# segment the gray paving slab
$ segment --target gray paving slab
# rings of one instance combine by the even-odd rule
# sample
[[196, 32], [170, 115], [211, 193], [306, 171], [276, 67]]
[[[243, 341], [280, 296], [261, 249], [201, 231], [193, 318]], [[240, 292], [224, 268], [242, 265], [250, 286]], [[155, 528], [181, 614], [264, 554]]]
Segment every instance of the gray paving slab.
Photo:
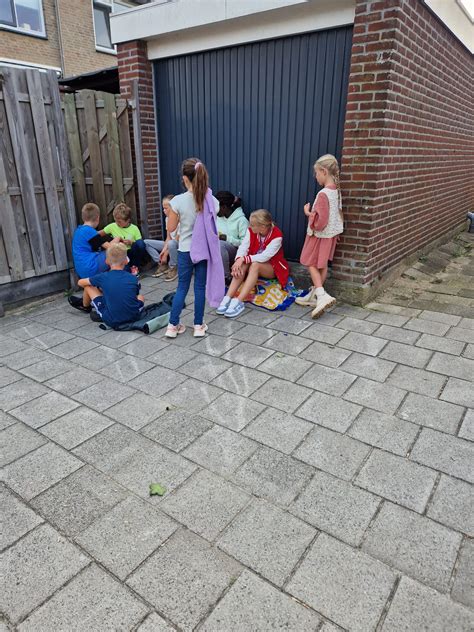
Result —
[[467, 328], [460, 326], [458, 327], [452, 327], [446, 335], [447, 338], [472, 344], [474, 341], [474, 330], [471, 328]]
[[252, 398], [266, 405], [272, 406], [288, 413], [292, 413], [311, 395], [312, 390], [302, 386], [277, 378], [272, 377], [256, 391], [251, 394]]
[[301, 336], [297, 336], [290, 334], [280, 332], [263, 344], [265, 348], [287, 354], [297, 356], [299, 355], [312, 344], [310, 340], [302, 338]]
[[373, 333], [378, 328], [378, 324], [376, 323], [347, 316], [337, 323], [337, 327], [345, 330], [369, 335]]
[[101, 340], [99, 339], [100, 346], [94, 348], [81, 354], [74, 358], [74, 362], [85, 368], [95, 371], [100, 371], [100, 369], [126, 357], [124, 353], [121, 352], [103, 345]]
[[243, 512], [238, 515], [217, 541], [218, 547], [277, 585], [281, 587], [317, 533], [315, 529], [288, 513], [263, 500], [254, 500]]
[[0, 347], [0, 357], [5, 357], [11, 354], [15, 354], [26, 351], [29, 349], [28, 345], [16, 339], [12, 338], [8, 338], [2, 341], [2, 345]]
[[0, 430], [2, 430], [16, 423], [17, 423], [18, 420], [9, 414], [1, 410], [0, 411]]
[[99, 412], [101, 412], [132, 395], [137, 392], [133, 388], [112, 380], [106, 378], [100, 382], [93, 385], [77, 393], [72, 396], [75, 400]]
[[[204, 353], [216, 357], [220, 357], [238, 344], [238, 340], [244, 339], [246, 338], [238, 338], [238, 334], [247, 328], [244, 327], [233, 334], [233, 338], [225, 338], [221, 336], [213, 335], [208, 335], [196, 344], [194, 338], [193, 349], [196, 353]], [[250, 340], [247, 341], [259, 345], [261, 343], [257, 340], [254, 341]], [[254, 328], [258, 330], [262, 328]], [[263, 329], [264, 332], [267, 331]]]
[[133, 395], [106, 410], [104, 414], [134, 430], [138, 430], [145, 426], [158, 417], [170, 407], [166, 401], [161, 399], [155, 398], [141, 392]]
[[346, 330], [344, 330], [331, 326], [318, 323], [314, 323], [300, 334], [306, 338], [323, 343], [334, 345], [340, 341], [344, 336], [348, 335]]
[[410, 319], [406, 316], [402, 315], [393, 313], [381, 312], [378, 311], [370, 313], [366, 320], [366, 321], [396, 327], [402, 327]]
[[214, 380], [212, 384], [237, 395], [248, 397], [268, 380], [269, 376], [257, 370], [238, 365], [234, 365]]
[[399, 412], [400, 417], [416, 424], [436, 429], [446, 433], [455, 434], [464, 415], [465, 408], [432, 398], [417, 394], [409, 393], [402, 405]]
[[474, 606], [474, 578], [473, 574], [474, 562], [474, 540], [466, 538], [462, 545], [454, 582], [451, 593], [453, 598], [472, 609]]
[[299, 334], [310, 326], [310, 323], [304, 320], [292, 317], [286, 316], [281, 316], [274, 320], [267, 325], [268, 328], [274, 330], [286, 333], [297, 335]]
[[124, 384], [141, 375], [147, 371], [155, 367], [155, 364], [141, 358], [129, 355], [122, 359], [107, 365], [101, 369], [101, 374], [119, 382]]
[[453, 355], [460, 355], [462, 352], [465, 346], [464, 342], [457, 342], [447, 337], [446, 338], [437, 336], [438, 335], [423, 334], [416, 343], [416, 346]]
[[132, 629], [150, 609], [127, 589], [96, 565], [92, 564], [78, 575], [66, 586], [57, 593], [45, 604], [28, 617], [19, 627], [19, 632], [37, 632], [41, 630], [88, 630], [88, 632], [102, 632], [106, 630], [126, 632]]
[[346, 480], [351, 480], [370, 451], [370, 447], [349, 437], [317, 425], [294, 453], [294, 456], [315, 467]]
[[200, 355], [196, 357], [180, 367], [179, 366], [178, 372], [193, 378], [206, 382], [210, 382], [222, 373], [233, 366], [231, 363], [225, 360], [211, 356]]
[[31, 505], [50, 522], [67, 535], [75, 536], [85, 529], [103, 514], [125, 498], [129, 492], [108, 477], [87, 464], [86, 465], [31, 500]]
[[387, 383], [410, 392], [437, 398], [441, 392], [446, 382], [445, 376], [439, 375], [425, 370], [402, 365], [397, 365], [392, 373], [387, 379]]
[[348, 431], [349, 435], [358, 440], [401, 456], [405, 456], [416, 439], [419, 429], [417, 425], [407, 422], [392, 415], [389, 415], [368, 409], [364, 409], [354, 422]]
[[6, 614], [14, 624], [24, 617], [88, 564], [89, 560], [82, 552], [63, 537], [49, 525], [42, 524], [0, 555], [0, 610]]
[[189, 378], [174, 389], [166, 393], [165, 399], [172, 405], [179, 408], [184, 408], [190, 412], [198, 412], [209, 405], [223, 393], [222, 389], [212, 385], [204, 383], [198, 380]]
[[84, 407], [80, 407], [41, 427], [40, 432], [47, 437], [67, 449], [71, 449], [100, 432], [114, 423], [110, 418]]
[[[185, 347], [167, 344], [166, 348], [150, 355], [147, 359], [157, 364], [162, 367], [175, 370], [187, 362], [198, 356], [197, 353], [192, 350]], [[125, 350], [128, 345], [127, 345], [121, 349]]]
[[[268, 359], [259, 365], [258, 369], [275, 377], [287, 380], [291, 382], [295, 382], [303, 376], [310, 374], [313, 364], [307, 360], [278, 352]], [[299, 383], [304, 383], [304, 379], [303, 381]]]
[[9, 368], [4, 366], [0, 366], [0, 388], [8, 385], [21, 379], [22, 379], [22, 373], [19, 373]]
[[338, 346], [353, 351], [359, 352], [367, 355], [376, 356], [389, 344], [386, 340], [377, 337], [355, 332], [349, 332], [342, 340], [338, 342]]
[[466, 358], [458, 357], [442, 353], [436, 352], [426, 369], [448, 376], [469, 381], [474, 382], [474, 361]]
[[49, 349], [59, 344], [72, 340], [74, 336], [68, 333], [57, 330], [52, 331], [36, 336], [28, 341], [28, 344], [39, 349]]
[[440, 396], [440, 399], [471, 408], [474, 408], [474, 390], [471, 383], [466, 381], [455, 378], [449, 378]]
[[268, 310], [262, 309], [249, 309], [244, 311], [240, 317], [239, 317], [237, 322], [244, 324], [258, 325], [264, 327], [266, 326], [281, 315], [280, 312], [273, 312]]
[[255, 496], [264, 498], [280, 505], [288, 505], [297, 495], [308, 481], [313, 473], [313, 468], [287, 455], [267, 447], [261, 446], [239, 468], [232, 477], [242, 488], [251, 491]]
[[[48, 358], [48, 352], [30, 347], [7, 356], [1, 357], [1, 362], [6, 366], [12, 369], [17, 370]], [[7, 341], [3, 340], [0, 346], [2, 346]]]
[[[218, 335], [226, 337], [231, 335], [237, 331], [245, 326], [245, 322], [240, 322], [240, 320], [222, 318], [216, 317], [212, 322], [212, 326], [211, 330], [213, 335]], [[206, 320], [209, 325], [209, 321], [210, 322], [208, 317], [206, 315]], [[193, 322], [190, 325], [194, 322], [192, 314], [188, 315], [191, 317]]]
[[304, 630], [308, 632], [317, 630], [321, 620], [317, 614], [292, 599], [246, 569], [233, 585], [206, 620], [200, 629], [204, 632], [214, 632], [219, 629], [228, 632], [240, 632], [244, 630], [251, 630], [255, 632], [267, 632], [271, 630]]
[[468, 344], [465, 349], [463, 353], [464, 357], [471, 359], [474, 359], [474, 344]]
[[142, 375], [135, 378], [130, 381], [127, 386], [137, 389], [150, 395], [155, 397], [159, 397], [164, 395], [187, 379], [186, 376], [180, 374], [175, 371], [160, 366], [156, 366]]
[[212, 546], [200, 537], [186, 530], [179, 530], [142, 565], [127, 581], [129, 585], [176, 625], [186, 630], [191, 630], [204, 618], [228, 587], [237, 579], [242, 569], [240, 564]]
[[56, 392], [50, 392], [9, 411], [11, 414], [32, 428], [38, 428], [63, 415], [70, 412], [78, 407], [78, 403]]
[[71, 396], [89, 387], [93, 386], [101, 382], [106, 378], [101, 374], [82, 367], [78, 367], [70, 371], [47, 381], [45, 385], [52, 389], [61, 393], [64, 395]]
[[321, 534], [318, 538], [287, 587], [288, 592], [344, 628], [359, 632], [367, 632], [375, 630], [395, 581], [395, 573], [382, 563], [355, 549], [325, 534]]
[[351, 355], [350, 351], [326, 344], [322, 342], [314, 341], [301, 353], [301, 357], [313, 362], [333, 368], [337, 368]]
[[24, 375], [39, 382], [44, 382], [75, 368], [75, 365], [67, 360], [55, 356], [50, 354], [49, 358], [21, 369], [20, 372]]
[[46, 443], [46, 439], [30, 428], [22, 423], [17, 423], [8, 427], [0, 432], [0, 467], [12, 462], [42, 445]]
[[[74, 361], [78, 354], [78, 344], [73, 344], [70, 340], [53, 347], [47, 351], [49, 353], [67, 360], [71, 360]], [[86, 339], [80, 339], [80, 345], [79, 349], [80, 353], [84, 353], [98, 346], [99, 343], [95, 341]]]
[[200, 411], [200, 415], [214, 422], [238, 432], [242, 430], [245, 426], [266, 409], [264, 405], [247, 398], [232, 394], [224, 391], [220, 396], [207, 406]]
[[74, 333], [78, 328], [83, 326], [84, 322], [84, 315], [76, 315], [72, 314], [66, 316], [66, 317], [54, 322], [54, 328], [63, 331]]
[[376, 494], [420, 513], [424, 511], [437, 477], [436, 472], [399, 456], [381, 450], [374, 449], [355, 480], [357, 485]]
[[385, 503], [374, 521], [362, 546], [364, 551], [406, 574], [443, 592], [448, 590], [451, 574], [456, 560], [462, 537], [461, 535], [427, 518], [405, 508], [389, 503]]
[[324, 393], [316, 392], [296, 411], [297, 416], [318, 424], [344, 433], [349, 427], [361, 410], [361, 406]]
[[420, 333], [388, 325], [381, 325], [374, 334], [379, 338], [389, 340], [395, 342], [407, 344], [414, 344], [420, 337]]
[[430, 334], [438, 336], [444, 336], [450, 328], [449, 324], [423, 319], [415, 318], [408, 321], [404, 326], [404, 328], [426, 334]]
[[351, 374], [372, 379], [377, 381], [384, 382], [396, 366], [395, 363], [355, 352], [354, 351], [340, 367], [341, 370]]
[[232, 340], [247, 342], [256, 345], [262, 345], [274, 335], [275, 335], [275, 330], [270, 330], [265, 327], [251, 324], [247, 324], [242, 328], [232, 334]]
[[347, 482], [318, 470], [311, 481], [291, 506], [291, 510], [294, 514], [318, 528], [354, 546], [359, 545], [366, 530], [380, 503], [380, 499], [372, 494], [358, 488]]
[[433, 354], [432, 350], [423, 349], [418, 347], [414, 347], [408, 344], [403, 344], [391, 341], [380, 354], [381, 358], [393, 361], [398, 363], [416, 368], [425, 368]]
[[245, 342], [241, 342], [232, 349], [223, 355], [222, 358], [230, 362], [234, 362], [250, 368], [255, 368], [274, 354], [272, 350]]
[[427, 512], [428, 516], [447, 526], [460, 531], [470, 537], [474, 537], [474, 490], [473, 486], [463, 481], [442, 475], [433, 497], [429, 505]]
[[330, 395], [341, 396], [349, 387], [355, 381], [356, 377], [347, 372], [318, 364], [315, 364], [306, 371], [298, 381], [298, 383], [308, 387], [325, 393]]
[[11, 491], [0, 485], [0, 505], [2, 509], [2, 514], [0, 534], [0, 550], [5, 549], [34, 528], [44, 521], [42, 518], [28, 507], [25, 503], [21, 502]]
[[371, 380], [365, 378], [359, 377], [348, 390], [344, 395], [344, 398], [355, 403], [383, 412], [391, 414], [396, 411], [406, 394], [406, 391], [390, 385], [386, 383], [381, 383]]
[[459, 324], [461, 320], [463, 319], [459, 316], [448, 314], [426, 310], [423, 310], [418, 316], [419, 319], [428, 320], [436, 322], [443, 323], [447, 324], [451, 326], [455, 326]]
[[421, 433], [414, 446], [410, 458], [415, 461], [469, 482], [474, 483], [474, 469], [472, 465], [474, 462], [474, 447], [473, 443], [427, 428], [423, 428]]
[[0, 410], [7, 412], [37, 398], [38, 397], [47, 393], [48, 389], [44, 386], [28, 378], [23, 378], [0, 389]]
[[472, 409], [467, 410], [467, 411], [458, 434], [459, 437], [472, 441], [474, 441], [474, 410]]
[[101, 345], [107, 346], [111, 348], [117, 349], [126, 344], [130, 342], [135, 340], [143, 335], [142, 333], [134, 331], [118, 331], [108, 330], [104, 336], [102, 336], [100, 341]]
[[249, 423], [242, 432], [246, 436], [286, 454], [290, 454], [301, 442], [313, 427], [312, 423], [303, 420], [295, 416], [273, 408], [267, 407], [258, 417]]
[[155, 336], [148, 335], [136, 339], [128, 343], [120, 348], [120, 352], [132, 355], [132, 356], [147, 359], [148, 357], [156, 354], [162, 356], [166, 355], [164, 349], [168, 347], [168, 342]]
[[166, 498], [160, 506], [162, 510], [194, 532], [210, 541], [214, 540], [219, 534], [235, 517], [249, 501], [250, 496], [240, 488], [207, 470], [200, 470], [194, 474], [177, 490]]
[[141, 433], [173, 451], [179, 452], [185, 448], [205, 432], [214, 426], [212, 422], [198, 415], [192, 414], [180, 409], [175, 409], [162, 414], [155, 420], [141, 429]]
[[474, 330], [474, 318], [463, 317], [460, 322], [459, 325], [461, 328], [466, 329]]
[[13, 329], [9, 330], [9, 335], [19, 340], [26, 341], [39, 335], [53, 331], [53, 329], [41, 323], [33, 321], [27, 321], [25, 324]]
[[474, 625], [474, 617], [473, 613], [455, 603], [446, 596], [413, 580], [406, 577], [402, 577], [387, 615], [382, 628], [383, 632], [399, 632], [403, 630], [425, 630], [431, 632], [445, 632], [452, 630], [458, 632], [470, 632]]
[[152, 612], [144, 621], [137, 629], [136, 627], [137, 632], [175, 632], [175, 628], [170, 626], [162, 617], [155, 612]]

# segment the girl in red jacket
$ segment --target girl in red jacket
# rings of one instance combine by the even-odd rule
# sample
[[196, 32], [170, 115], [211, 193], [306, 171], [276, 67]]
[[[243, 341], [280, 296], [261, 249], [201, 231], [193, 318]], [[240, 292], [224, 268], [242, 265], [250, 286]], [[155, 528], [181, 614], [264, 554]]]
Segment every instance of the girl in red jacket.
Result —
[[[232, 318], [239, 316], [244, 310], [244, 302], [260, 277], [272, 279], [276, 277], [283, 288], [287, 285], [289, 274], [289, 266], [285, 259], [282, 245], [283, 235], [279, 228], [274, 225], [271, 215], [268, 211], [261, 209], [253, 212], [250, 216], [250, 226], [237, 252], [235, 262], [232, 268], [232, 280], [226, 295], [217, 309], [217, 313]], [[234, 298], [240, 287], [238, 298]]]

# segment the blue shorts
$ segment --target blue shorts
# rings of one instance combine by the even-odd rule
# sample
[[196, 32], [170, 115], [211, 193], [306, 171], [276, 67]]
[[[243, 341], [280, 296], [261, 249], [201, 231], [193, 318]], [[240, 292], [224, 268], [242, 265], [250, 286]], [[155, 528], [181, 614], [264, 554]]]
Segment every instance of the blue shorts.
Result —
[[[111, 324], [114, 321], [110, 317], [105, 299], [103, 295], [101, 295], [91, 300], [93, 306], [95, 310], [105, 323], [111, 326], [115, 326]], [[139, 308], [139, 312], [137, 316], [137, 320], [144, 307], [144, 303], [141, 301], [138, 302], [142, 305]]]

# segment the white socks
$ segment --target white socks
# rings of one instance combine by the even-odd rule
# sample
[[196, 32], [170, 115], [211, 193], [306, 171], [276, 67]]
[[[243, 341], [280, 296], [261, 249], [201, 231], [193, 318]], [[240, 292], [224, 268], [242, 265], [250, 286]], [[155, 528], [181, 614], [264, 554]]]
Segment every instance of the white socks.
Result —
[[325, 295], [325, 291], [323, 287], [317, 287], [315, 291], [315, 293], [317, 298], [321, 297]]

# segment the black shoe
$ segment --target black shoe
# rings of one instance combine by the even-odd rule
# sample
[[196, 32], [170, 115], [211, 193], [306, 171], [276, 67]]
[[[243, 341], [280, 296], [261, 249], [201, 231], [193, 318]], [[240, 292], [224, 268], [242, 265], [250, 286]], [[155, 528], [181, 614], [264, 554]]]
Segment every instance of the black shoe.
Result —
[[89, 306], [90, 307], [84, 307], [82, 298], [72, 295], [68, 297], [68, 301], [71, 306], [76, 309], [80, 311], [82, 311], [86, 313], [90, 313], [93, 309]]
[[95, 322], [102, 323], [103, 321], [99, 314], [94, 310], [90, 312], [90, 317], [93, 322]]

